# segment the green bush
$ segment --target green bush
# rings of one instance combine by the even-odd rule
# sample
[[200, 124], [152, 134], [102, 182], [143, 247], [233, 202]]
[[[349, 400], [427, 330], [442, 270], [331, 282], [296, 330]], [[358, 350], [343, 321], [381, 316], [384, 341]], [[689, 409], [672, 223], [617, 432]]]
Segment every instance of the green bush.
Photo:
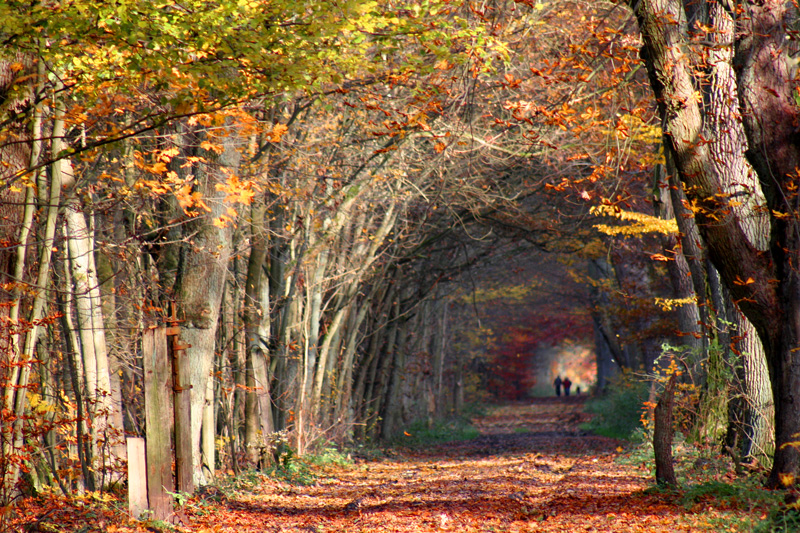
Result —
[[335, 446], [331, 444], [327, 444], [305, 458], [311, 464], [322, 466], [339, 466], [343, 467], [352, 465], [353, 463], [352, 459], [349, 453], [344, 453]]
[[586, 402], [585, 410], [595, 415], [589, 423], [582, 425], [582, 429], [604, 436], [628, 440], [638, 440], [638, 435], [642, 435], [642, 425], [641, 418], [643, 405], [648, 396], [648, 389], [647, 384], [637, 379], [630, 373], [624, 373], [613, 379], [605, 394], [591, 399]]

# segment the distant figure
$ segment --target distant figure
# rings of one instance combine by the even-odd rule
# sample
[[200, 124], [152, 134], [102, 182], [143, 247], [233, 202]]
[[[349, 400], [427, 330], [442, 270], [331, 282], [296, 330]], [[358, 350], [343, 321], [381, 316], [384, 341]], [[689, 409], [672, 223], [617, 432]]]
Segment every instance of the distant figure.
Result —
[[576, 389], [576, 395], [580, 396], [579, 395], [581, 394], [581, 390], [580, 386], [577, 386]]
[[557, 376], [553, 384], [554, 384], [556, 395], [560, 397], [561, 395], [562, 380], [561, 380], [560, 376]]
[[570, 394], [570, 388], [572, 384], [568, 377], [565, 377], [563, 381], [562, 380], [562, 384], [564, 388], [565, 396], [569, 396]]

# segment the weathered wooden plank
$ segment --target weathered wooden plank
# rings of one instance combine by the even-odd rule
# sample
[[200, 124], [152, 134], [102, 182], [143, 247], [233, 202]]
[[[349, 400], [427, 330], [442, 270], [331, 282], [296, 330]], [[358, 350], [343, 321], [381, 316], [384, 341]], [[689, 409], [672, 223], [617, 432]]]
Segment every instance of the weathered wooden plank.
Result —
[[173, 513], [173, 501], [169, 493], [175, 491], [173, 482], [171, 440], [172, 424], [170, 408], [172, 403], [172, 387], [171, 364], [168, 353], [167, 340], [165, 328], [146, 329], [143, 338], [143, 353], [146, 437], [147, 487], [149, 507], [153, 514], [153, 518], [159, 520], [168, 520]]
[[127, 437], [127, 444], [128, 474], [128, 489], [129, 511], [130, 515], [135, 519], [139, 519], [148, 508], [146, 457], [145, 446], [145, 439], [140, 437]]
[[177, 487], [180, 492], [190, 494], [194, 492], [192, 443], [191, 426], [191, 386], [188, 378], [189, 374], [188, 361], [185, 350], [189, 346], [181, 344], [177, 335], [172, 338], [172, 353], [173, 375], [175, 382], [173, 398], [174, 404], [175, 428], [175, 449], [177, 480]]

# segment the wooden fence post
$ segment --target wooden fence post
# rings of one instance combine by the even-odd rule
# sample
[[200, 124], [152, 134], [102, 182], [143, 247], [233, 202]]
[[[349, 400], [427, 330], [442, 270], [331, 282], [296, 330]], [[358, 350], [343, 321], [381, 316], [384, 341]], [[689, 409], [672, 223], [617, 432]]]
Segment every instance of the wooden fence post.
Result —
[[191, 345], [181, 344], [180, 337], [180, 327], [173, 325], [167, 329], [167, 334], [171, 340], [173, 395], [175, 450], [177, 488], [180, 492], [190, 494], [194, 492], [192, 443], [191, 426], [191, 385], [187, 384], [189, 372], [188, 361], [185, 351]]
[[171, 364], [168, 355], [166, 328], [146, 329], [143, 334], [143, 357], [145, 404], [147, 488], [149, 506], [155, 520], [168, 520], [173, 514], [173, 500], [169, 493], [174, 492], [171, 445], [172, 421], [170, 410], [172, 403], [172, 377]]
[[127, 437], [127, 444], [128, 472], [128, 489], [129, 511], [132, 518], [139, 519], [148, 508], [147, 481], [145, 439], [140, 437]]

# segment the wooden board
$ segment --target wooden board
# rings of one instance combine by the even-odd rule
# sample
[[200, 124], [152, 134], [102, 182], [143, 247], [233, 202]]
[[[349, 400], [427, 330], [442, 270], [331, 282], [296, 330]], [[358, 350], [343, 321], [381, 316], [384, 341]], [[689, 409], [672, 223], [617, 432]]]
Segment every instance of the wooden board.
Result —
[[140, 437], [127, 437], [127, 444], [128, 476], [128, 490], [129, 512], [132, 518], [136, 519], [140, 519], [148, 508], [147, 481], [145, 439]]
[[188, 358], [184, 349], [178, 349], [172, 354], [174, 373], [178, 382], [174, 392], [175, 438], [177, 485], [179, 491], [191, 495], [194, 491], [193, 472], [194, 474], [192, 447], [191, 420], [191, 392], [189, 380]]
[[171, 363], [168, 352], [166, 332], [164, 328], [156, 328], [143, 331], [143, 356], [145, 407], [147, 480], [147, 487], [149, 507], [153, 514], [153, 520], [169, 520], [173, 514], [173, 500], [169, 493], [175, 492], [172, 469], [172, 450], [171, 445], [172, 419], [171, 415], [172, 393]]

